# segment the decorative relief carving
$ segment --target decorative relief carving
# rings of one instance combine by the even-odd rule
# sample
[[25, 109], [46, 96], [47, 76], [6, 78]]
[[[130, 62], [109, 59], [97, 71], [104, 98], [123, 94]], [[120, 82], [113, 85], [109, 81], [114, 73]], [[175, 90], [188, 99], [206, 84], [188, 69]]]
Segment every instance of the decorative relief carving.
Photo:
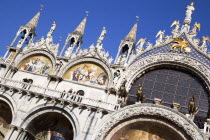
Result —
[[[126, 77], [127, 81], [126, 88], [128, 92], [128, 90], [130, 85], [141, 72], [150, 67], [165, 64], [174, 65], [186, 67], [187, 65], [187, 68], [201, 75], [201, 77], [206, 77], [205, 79], [210, 79], [210, 69], [208, 66], [194, 58], [187, 56], [183, 54], [176, 54], [172, 53], [170, 54], [166, 53], [168, 54], [158, 54], [146, 57], [136, 62], [129, 67], [128, 68]], [[206, 81], [208, 84], [209, 86], [210, 81], [208, 80]]]
[[187, 119], [184, 115], [170, 108], [163, 106], [159, 105], [147, 104], [135, 104], [137, 105], [132, 105], [124, 108], [118, 112], [113, 113], [113, 114], [106, 119], [103, 123], [104, 124], [99, 125], [99, 128], [96, 128], [92, 139], [97, 140], [104, 140], [105, 138], [115, 125], [132, 117], [143, 116], [141, 115], [152, 116], [158, 116], [165, 119], [166, 121], [170, 121], [176, 125], [182, 128], [192, 139], [197, 140], [203, 140], [204, 138], [197, 126], [191, 121]]

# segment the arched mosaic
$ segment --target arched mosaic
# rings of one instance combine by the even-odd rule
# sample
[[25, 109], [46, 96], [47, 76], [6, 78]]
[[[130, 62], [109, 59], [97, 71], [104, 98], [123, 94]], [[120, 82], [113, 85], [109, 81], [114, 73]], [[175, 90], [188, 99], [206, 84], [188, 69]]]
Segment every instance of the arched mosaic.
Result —
[[49, 58], [44, 56], [45, 55], [35, 55], [37, 56], [32, 56], [24, 60], [18, 68], [20, 70], [28, 71], [33, 73], [40, 74], [44, 75], [51, 74], [53, 69], [52, 63]]
[[66, 79], [73, 80], [71, 81], [76, 81], [81, 83], [93, 85], [106, 86], [108, 85], [108, 76], [106, 72], [99, 66], [95, 64], [91, 63], [81, 63], [83, 64], [79, 64], [75, 66], [74, 66], [71, 68], [65, 73], [63, 78]]

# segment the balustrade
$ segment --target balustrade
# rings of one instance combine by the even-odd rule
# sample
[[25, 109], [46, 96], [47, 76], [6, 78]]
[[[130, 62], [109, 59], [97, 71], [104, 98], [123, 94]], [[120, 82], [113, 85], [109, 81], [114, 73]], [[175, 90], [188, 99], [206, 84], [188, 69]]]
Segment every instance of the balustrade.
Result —
[[23, 82], [20, 81], [3, 78], [0, 77], [0, 83], [3, 85], [7, 85], [5, 86], [16, 88], [20, 90], [21, 89], [28, 91], [37, 93], [42, 94], [45, 96], [48, 96], [53, 98], [62, 99], [68, 102], [70, 101], [70, 102], [82, 104], [90, 106], [93, 106], [98, 108], [102, 108], [107, 110], [114, 111], [118, 110], [120, 107], [120, 105], [118, 104], [114, 104], [103, 102], [100, 100], [96, 100], [88, 98], [86, 98], [83, 96], [70, 93], [63, 92], [42, 87], [38, 86]]

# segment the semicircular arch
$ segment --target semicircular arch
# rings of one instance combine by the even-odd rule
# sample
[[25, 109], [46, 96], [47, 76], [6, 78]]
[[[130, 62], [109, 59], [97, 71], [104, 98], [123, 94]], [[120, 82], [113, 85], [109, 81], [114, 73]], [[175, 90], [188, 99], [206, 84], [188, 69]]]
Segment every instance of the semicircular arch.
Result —
[[71, 68], [80, 64], [87, 63], [95, 64], [95, 65], [100, 67], [101, 68], [107, 73], [108, 79], [108, 86], [109, 88], [112, 84], [113, 82], [112, 78], [113, 79], [112, 73], [109, 67], [109, 65], [98, 59], [94, 58], [87, 57], [85, 58], [78, 58], [80, 59], [70, 61], [63, 69], [62, 68], [59, 74], [57, 74], [61, 77], [62, 77], [67, 73], [65, 72], [69, 72], [67, 71], [71, 69]]
[[204, 137], [196, 125], [186, 117], [186, 116], [175, 110], [161, 105], [147, 104], [135, 104], [125, 107], [118, 111], [113, 113], [108, 117], [100, 124], [95, 129], [92, 139], [95, 140], [105, 140], [109, 136], [113, 129], [114, 129], [119, 126], [124, 122], [128, 122], [132, 120], [134, 118], [153, 118], [157, 119], [157, 116], [163, 122], [172, 124], [178, 128], [180, 129], [183, 134], [188, 136], [192, 139], [197, 139], [202, 140], [206, 139]]
[[23, 129], [27, 129], [27, 128], [33, 120], [39, 116], [44, 114], [47, 113], [60, 113], [58, 114], [65, 116], [63, 117], [67, 118], [71, 125], [72, 125], [74, 134], [74, 138], [76, 138], [76, 136], [78, 136], [80, 128], [80, 125], [78, 120], [76, 116], [72, 111], [70, 114], [68, 108], [64, 108], [61, 106], [55, 106], [52, 104], [48, 104], [46, 105], [41, 105], [34, 108], [29, 112], [26, 114], [21, 124], [21, 126]]
[[149, 56], [142, 59], [136, 62], [129, 67], [128, 70], [129, 75], [126, 76], [127, 81], [126, 86], [126, 90], [129, 91], [133, 82], [143, 74], [144, 74], [146, 70], [151, 69], [155, 67], [163, 65], [176, 66], [182, 68], [184, 68], [194, 73], [205, 82], [205, 83], [209, 90], [210, 88], [210, 68], [203, 63], [196, 59], [185, 55], [183, 54], [172, 54], [174, 53], [168, 54], [158, 54]]
[[14, 120], [16, 117], [17, 107], [15, 101], [13, 100], [14, 99], [9, 96], [5, 94], [4, 95], [0, 95], [0, 100], [1, 100], [7, 103], [9, 106], [11, 110], [12, 114], [12, 120], [11, 124], [13, 124]]
[[[34, 59], [40, 58], [40, 62], [43, 61], [42, 63], [45, 63], [49, 65], [48, 67], [50, 67], [52, 68], [48, 71], [51, 73], [53, 72], [56, 62], [56, 58], [50, 53], [44, 50], [38, 50], [34, 51], [30, 51], [26, 53], [17, 60], [17, 62], [15, 66], [19, 68], [20, 67], [25, 63], [27, 63], [24, 61], [30, 61], [29, 58], [32, 58], [32, 60], [30, 60], [35, 62], [36, 60]], [[46, 68], [47, 71], [47, 66]]]

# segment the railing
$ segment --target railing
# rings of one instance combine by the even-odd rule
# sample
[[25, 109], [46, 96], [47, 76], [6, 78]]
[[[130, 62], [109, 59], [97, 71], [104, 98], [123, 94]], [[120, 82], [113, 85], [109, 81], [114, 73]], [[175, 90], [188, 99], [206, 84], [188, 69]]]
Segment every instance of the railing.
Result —
[[78, 95], [70, 93], [60, 92], [62, 91], [53, 90], [48, 88], [44, 88], [39, 86], [34, 85], [23, 82], [20, 81], [3, 78], [0, 77], [0, 84], [5, 85], [9, 87], [26, 90], [27, 91], [34, 93], [42, 94], [43, 96], [47, 96], [52, 98], [56, 98], [61, 100], [68, 101], [75, 103], [82, 104], [90, 106], [93, 106], [97, 108], [100, 108], [111, 111], [117, 111], [120, 107], [120, 105], [119, 104], [115, 104], [107, 103], [99, 100], [89, 99], [91, 98], [86, 98], [83, 96]]

